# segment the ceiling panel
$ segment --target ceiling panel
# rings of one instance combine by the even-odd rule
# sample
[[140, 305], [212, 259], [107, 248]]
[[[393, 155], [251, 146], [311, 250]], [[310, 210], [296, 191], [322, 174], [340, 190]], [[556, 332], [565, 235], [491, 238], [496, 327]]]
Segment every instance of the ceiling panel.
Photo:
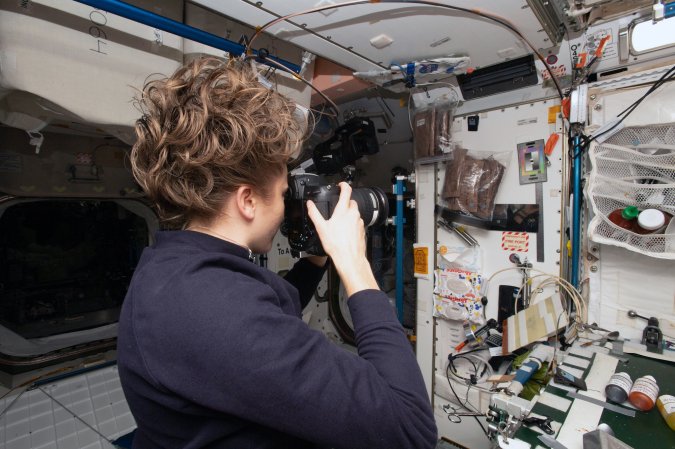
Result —
[[[438, 7], [401, 2], [344, 6], [331, 10], [299, 16], [271, 27], [269, 32], [279, 38], [290, 41], [314, 53], [331, 59], [356, 71], [365, 71], [426, 58], [456, 55], [470, 55], [473, 68], [498, 63], [530, 52], [512, 32], [489, 20], [467, 13], [452, 11]], [[229, 17], [254, 26], [259, 26], [276, 17], [331, 3], [339, 5], [343, 1], [319, 0], [269, 0], [258, 2], [243, 0], [223, 2], [219, 0], [193, 0], [193, 3], [200, 4]], [[439, 3], [477, 9], [499, 15], [514, 23], [537, 48], [549, 48], [551, 42], [525, 0], [446, 0]], [[377, 49], [369, 41], [382, 33], [394, 40], [385, 48]]]

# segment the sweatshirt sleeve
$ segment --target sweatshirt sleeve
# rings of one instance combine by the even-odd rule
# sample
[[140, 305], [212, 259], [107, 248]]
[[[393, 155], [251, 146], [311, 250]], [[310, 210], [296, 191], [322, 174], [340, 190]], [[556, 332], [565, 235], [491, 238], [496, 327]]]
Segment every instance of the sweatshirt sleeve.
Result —
[[298, 290], [302, 309], [304, 309], [311, 300], [325, 272], [329, 262], [324, 265], [324, 267], [320, 267], [305, 259], [300, 259], [286, 275], [284, 279], [292, 285]]
[[153, 377], [165, 388], [202, 405], [335, 449], [434, 449], [437, 439], [437, 430], [425, 387], [415, 356], [385, 294], [378, 290], [361, 291], [348, 300], [355, 327], [358, 355], [338, 347], [319, 332], [311, 329], [298, 317], [286, 314], [279, 309], [275, 292], [267, 285], [247, 280], [230, 284], [227, 298], [217, 297], [212, 304], [196, 304], [194, 299], [176, 304], [172, 311], [178, 323], [190, 318], [191, 326], [165, 324], [160, 341], [149, 337], [138, 342], [141, 347], [151, 345], [154, 351], [142, 350]]

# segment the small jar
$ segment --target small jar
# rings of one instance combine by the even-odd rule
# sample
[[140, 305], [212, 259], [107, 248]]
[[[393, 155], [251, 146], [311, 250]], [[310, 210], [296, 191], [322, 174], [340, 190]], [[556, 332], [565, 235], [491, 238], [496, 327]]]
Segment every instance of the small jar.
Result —
[[675, 397], [670, 395], [661, 395], [657, 400], [656, 404], [658, 409], [663, 417], [666, 421], [671, 430], [675, 430]]
[[624, 372], [619, 372], [612, 375], [608, 383], [605, 388], [605, 392], [607, 400], [616, 403], [622, 403], [626, 401], [633, 385], [630, 375]]
[[666, 218], [665, 213], [657, 209], [645, 209], [638, 215], [634, 230], [637, 234], [649, 234], [662, 232], [665, 228], [666, 224]]
[[608, 216], [609, 221], [621, 228], [632, 231], [637, 225], [637, 218], [639, 215], [639, 211], [637, 207], [633, 206], [629, 206], [622, 209], [617, 209], [611, 212]]
[[647, 411], [654, 407], [658, 394], [659, 388], [654, 377], [648, 375], [639, 378], [635, 381], [630, 391], [628, 398], [631, 404], [640, 410]]

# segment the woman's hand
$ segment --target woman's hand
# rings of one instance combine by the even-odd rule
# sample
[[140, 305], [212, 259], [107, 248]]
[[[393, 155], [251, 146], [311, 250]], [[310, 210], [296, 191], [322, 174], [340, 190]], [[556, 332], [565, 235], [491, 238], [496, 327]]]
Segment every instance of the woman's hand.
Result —
[[361, 290], [379, 288], [375, 280], [369, 263], [366, 257], [365, 227], [360, 215], [356, 202], [350, 199], [352, 189], [347, 183], [341, 182], [340, 187], [340, 197], [331, 217], [325, 220], [312, 201], [307, 201], [308, 215], [313, 222], [325, 251], [331, 258], [349, 296]]

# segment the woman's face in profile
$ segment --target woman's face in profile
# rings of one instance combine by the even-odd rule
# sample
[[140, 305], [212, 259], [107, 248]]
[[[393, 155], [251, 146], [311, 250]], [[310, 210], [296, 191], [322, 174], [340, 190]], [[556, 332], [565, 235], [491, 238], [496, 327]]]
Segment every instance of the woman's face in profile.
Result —
[[270, 181], [267, 198], [261, 195], [256, 207], [256, 236], [255, 241], [251, 243], [251, 249], [254, 253], [261, 254], [268, 253], [271, 249], [273, 240], [280, 227], [284, 217], [285, 203], [285, 194], [288, 189], [287, 176], [287, 171], [285, 170]]

